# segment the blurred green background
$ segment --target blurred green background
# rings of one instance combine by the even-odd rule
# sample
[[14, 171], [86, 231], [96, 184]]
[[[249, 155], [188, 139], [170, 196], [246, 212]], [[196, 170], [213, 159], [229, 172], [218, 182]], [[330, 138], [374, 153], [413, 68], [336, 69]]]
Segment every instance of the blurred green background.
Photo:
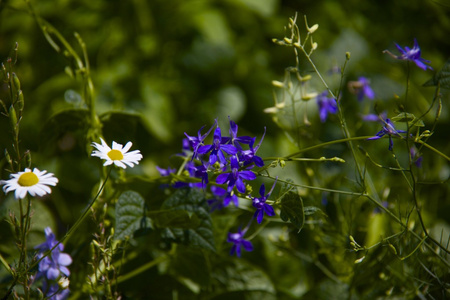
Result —
[[[303, 28], [303, 15], [307, 15], [310, 26], [319, 23], [319, 29], [313, 37], [320, 47], [312, 57], [323, 74], [327, 75], [332, 68], [343, 64], [346, 50], [351, 52], [351, 59], [347, 67], [344, 82], [365, 76], [370, 79], [376, 94], [376, 102], [365, 105], [365, 113], [372, 112], [375, 105], [381, 110], [388, 109], [391, 115], [396, 103], [388, 100], [404, 93], [406, 66], [381, 52], [387, 48], [396, 54], [395, 43], [412, 48], [414, 37], [419, 41], [424, 58], [432, 61], [431, 65], [438, 70], [450, 55], [450, 1], [335, 1], [227, 0], [216, 1], [196, 0], [66, 1], [30, 1], [36, 13], [55, 27], [82, 57], [82, 51], [73, 33], [78, 32], [86, 44], [96, 96], [96, 109], [103, 123], [103, 134], [109, 143], [113, 140], [123, 143], [134, 142], [133, 149], [140, 149], [145, 158], [139, 167], [128, 171], [147, 176], [157, 176], [156, 165], [166, 167], [172, 163], [171, 155], [180, 151], [184, 131], [193, 136], [202, 125], [210, 126], [216, 117], [222, 126], [227, 125], [229, 115], [240, 127], [240, 134], [261, 136], [265, 125], [268, 132], [259, 156], [287, 155], [297, 149], [284, 142], [282, 132], [262, 110], [274, 104], [272, 80], [283, 80], [285, 67], [296, 65], [292, 49], [275, 45], [271, 39], [285, 37], [288, 19], [298, 12], [299, 27]], [[81, 211], [98, 179], [98, 165], [93, 164], [87, 149], [83, 119], [61, 126], [58, 122], [48, 123], [50, 117], [66, 109], [81, 108], [81, 81], [68, 76], [64, 69], [73, 63], [52, 48], [29, 11], [26, 1], [10, 1], [0, 0], [0, 60], [5, 63], [8, 57], [14, 57], [15, 42], [19, 44], [18, 57], [14, 70], [20, 79], [25, 101], [24, 117], [20, 125], [21, 150], [31, 149], [34, 166], [50, 170], [65, 180], [58, 185], [54, 198], [77, 202]], [[434, 89], [424, 89], [419, 86], [432, 76], [432, 72], [425, 72], [412, 65], [410, 94], [423, 104], [410, 107], [412, 112], [419, 113], [432, 98]], [[313, 128], [304, 130], [305, 145], [340, 137], [337, 127], [324, 135], [318, 130], [331, 128], [329, 124], [321, 125], [316, 115]], [[63, 224], [70, 224], [77, 214], [57, 200], [52, 205]], [[10, 149], [10, 131], [7, 117], [0, 115], [0, 149]], [[354, 110], [355, 120], [362, 107], [344, 89], [344, 106], [347, 112]], [[443, 151], [448, 147], [445, 130], [436, 130], [441, 136], [433, 144]], [[444, 110], [440, 120], [442, 129], [448, 127], [448, 113]], [[305, 74], [312, 73], [312, 68], [304, 61], [299, 65]], [[380, 129], [374, 124], [361, 136], [374, 134]], [[317, 82], [310, 88], [320, 93], [324, 88]], [[0, 99], [6, 100], [6, 86], [3, 82]], [[131, 113], [129, 118], [110, 113], [118, 111]], [[2, 180], [10, 175], [2, 166]]]

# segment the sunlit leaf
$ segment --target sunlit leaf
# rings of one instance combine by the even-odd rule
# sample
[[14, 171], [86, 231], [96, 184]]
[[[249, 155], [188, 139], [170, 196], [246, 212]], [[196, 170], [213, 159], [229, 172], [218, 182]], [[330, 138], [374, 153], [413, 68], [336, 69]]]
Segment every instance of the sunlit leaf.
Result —
[[162, 232], [164, 238], [180, 243], [215, 251], [215, 247], [213, 231], [211, 218], [206, 205], [204, 194], [196, 189], [185, 188], [178, 190], [163, 202], [162, 208], [163, 210], [184, 211], [193, 216], [190, 218], [198, 221], [198, 225], [194, 228], [185, 229], [178, 227], [167, 227]]
[[281, 209], [280, 216], [283, 221], [287, 222], [291, 222], [300, 231], [303, 227], [305, 219], [303, 207], [303, 202], [301, 197], [296, 193], [292, 191], [288, 191], [281, 199], [281, 205], [280, 203]]
[[136, 192], [132, 191], [126, 191], [120, 195], [118, 200], [116, 204], [116, 220], [115, 233], [114, 238], [117, 240], [123, 240], [127, 238], [132, 237], [135, 231], [141, 228], [147, 228], [151, 226], [151, 220], [147, 217], [145, 217], [145, 213], [144, 208], [145, 204], [144, 200], [142, 196]]

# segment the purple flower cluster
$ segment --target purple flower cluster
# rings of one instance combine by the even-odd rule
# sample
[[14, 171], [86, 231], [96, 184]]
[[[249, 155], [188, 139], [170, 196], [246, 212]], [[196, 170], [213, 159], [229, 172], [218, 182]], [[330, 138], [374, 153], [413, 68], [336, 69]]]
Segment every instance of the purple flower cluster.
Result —
[[[256, 154], [265, 136], [266, 131], [256, 145], [256, 137], [244, 136], [239, 136], [237, 123], [229, 119], [229, 136], [222, 136], [222, 130], [218, 125], [216, 120], [213, 125], [206, 133], [202, 134], [203, 126], [198, 132], [196, 136], [191, 136], [185, 133], [186, 137], [183, 141], [183, 151], [181, 155], [187, 159], [184, 169], [191, 178], [195, 178], [196, 182], [188, 182], [176, 181], [172, 186], [176, 188], [188, 186], [192, 188], [200, 188], [207, 190], [211, 174], [219, 173], [215, 178], [215, 183], [209, 187], [212, 197], [206, 202], [210, 205], [211, 211], [223, 209], [232, 202], [237, 208], [238, 204], [238, 194], [251, 200], [256, 210], [252, 220], [256, 218], [258, 223], [262, 222], [264, 214], [271, 216], [275, 215], [273, 207], [265, 202], [274, 188], [274, 185], [267, 195], [263, 184], [260, 189], [261, 197], [255, 198], [247, 194], [246, 183], [255, 179], [257, 176], [252, 167], [264, 167], [264, 160]], [[251, 222], [246, 228], [235, 233], [229, 233], [227, 242], [233, 243], [231, 254], [235, 254], [240, 258], [242, 246], [247, 252], [253, 249], [251, 242], [243, 239]], [[171, 168], [165, 169], [157, 168], [161, 176], [170, 176], [177, 171]], [[213, 131], [213, 136], [210, 144], [205, 141]]]
[[[69, 288], [62, 283], [68, 282], [66, 279], [70, 274], [68, 267], [72, 262], [72, 258], [67, 254], [62, 252], [64, 248], [63, 244], [57, 244], [60, 243], [56, 240], [55, 236], [50, 227], [45, 228], [46, 241], [35, 248], [39, 250], [37, 257], [39, 259], [43, 259], [39, 262], [38, 271], [34, 278], [36, 280], [43, 279], [42, 286], [42, 290], [48, 299], [57, 300], [62, 300], [67, 298], [69, 294]], [[52, 249], [53, 249], [51, 253], [44, 257], [44, 253]]]

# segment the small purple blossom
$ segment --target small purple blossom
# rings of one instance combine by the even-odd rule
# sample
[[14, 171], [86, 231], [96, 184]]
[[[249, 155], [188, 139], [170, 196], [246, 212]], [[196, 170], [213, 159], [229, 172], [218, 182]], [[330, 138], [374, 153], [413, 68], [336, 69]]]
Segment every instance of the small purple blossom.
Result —
[[382, 112], [382, 113], [378, 115], [379, 114], [372, 114], [362, 115], [361, 117], [363, 121], [374, 122], [382, 122], [382, 124], [387, 117], [387, 116], [386, 112]]
[[[217, 124], [217, 120], [216, 119], [214, 123], [212, 126], [207, 132], [206, 134], [202, 135], [201, 133], [202, 129], [206, 126], [202, 126], [198, 132], [198, 133], [197, 137], [193, 136], [189, 136], [186, 132], [185, 134], [193, 150], [193, 152], [192, 159], [196, 158], [198, 154], [198, 150], [203, 144], [204, 146], [204, 141], [206, 138]], [[183, 140], [183, 150], [185, 147], [185, 143]]]
[[412, 49], [408, 48], [410, 47], [405, 46], [404, 49], [397, 44], [396, 45], [397, 48], [401, 54], [397, 56], [393, 54], [387, 50], [383, 51], [383, 52], [388, 54], [394, 58], [396, 59], [403, 60], [413, 61], [418, 67], [424, 70], [428, 69], [432, 70], [432, 66], [428, 66], [424, 63], [430, 63], [430, 61], [425, 59], [421, 58], [421, 50], [416, 39], [414, 39], [414, 45]]
[[319, 114], [321, 122], [325, 122], [329, 113], [334, 114], [337, 112], [337, 104], [335, 99], [331, 97], [328, 97], [328, 91], [323, 92], [317, 96], [317, 103], [319, 107]]
[[[379, 207], [377, 206], [373, 211], [374, 214], [379, 214], [383, 212], [383, 210]], [[385, 208], [388, 208], [389, 203], [386, 201], [382, 201], [381, 205]]]
[[198, 147], [198, 154], [205, 154], [211, 151], [209, 158], [209, 164], [212, 165], [218, 161], [224, 166], [227, 162], [224, 153], [231, 155], [237, 154], [238, 150], [235, 146], [229, 144], [225, 144], [225, 141], [222, 139], [220, 127], [217, 127], [214, 133], [214, 137], [212, 145], [206, 145]]
[[228, 192], [231, 192], [235, 186], [240, 193], [245, 193], [246, 189], [245, 185], [243, 180], [252, 180], [256, 179], [256, 175], [254, 172], [247, 170], [239, 170], [240, 165], [236, 157], [232, 156], [230, 159], [231, 172], [227, 173], [223, 173], [219, 175], [216, 179], [216, 183], [221, 184], [227, 183], [228, 187]]
[[384, 123], [384, 125], [382, 129], [373, 137], [367, 139], [370, 140], [374, 140], [379, 139], [385, 135], [389, 135], [389, 150], [392, 151], [393, 147], [392, 135], [393, 136], [401, 137], [400, 133], [406, 133], [406, 131], [400, 130], [396, 130], [393, 124], [390, 120], [391, 119], [387, 118]]
[[214, 198], [207, 200], [208, 205], [211, 207], [211, 211], [218, 210], [219, 210], [229, 205], [230, 202], [233, 202], [236, 207], [238, 207], [238, 198], [233, 192], [233, 194], [222, 188], [217, 186], [211, 186], [211, 188], [210, 189], [214, 196]]
[[361, 101], [366, 97], [371, 100], [373, 100], [375, 96], [375, 94], [373, 90], [370, 86], [370, 84], [369, 80], [365, 77], [360, 77], [359, 76], [358, 81], [350, 81], [348, 84], [349, 91], [357, 95], [357, 101]]
[[266, 203], [266, 201], [269, 197], [275, 187], [276, 181], [275, 181], [270, 191], [266, 194], [265, 193], [265, 185], [263, 184], [261, 185], [260, 190], [259, 192], [261, 197], [257, 198], [253, 198], [253, 205], [256, 209], [254, 216], [254, 218], [256, 218], [258, 223], [261, 224], [265, 212], [267, 216], [274, 216], [275, 214], [274, 210], [272, 206]]
[[242, 247], [247, 251], [249, 252], [253, 250], [253, 246], [250, 241], [244, 239], [244, 236], [246, 232], [246, 230], [243, 231], [239, 228], [237, 233], [228, 233], [227, 243], [228, 242], [233, 243], [233, 245], [230, 252], [230, 255], [234, 255], [236, 253], [237, 257], [241, 257], [241, 249]]
[[264, 138], [266, 132], [266, 128], [264, 126], [264, 133], [260, 141], [256, 147], [253, 147], [256, 138], [252, 138], [249, 144], [249, 150], [245, 150], [241, 151], [241, 159], [245, 161], [245, 164], [249, 164], [253, 162], [256, 166], [260, 167], [264, 167], [264, 162], [261, 157], [257, 156], [256, 153], [260, 146]]
[[158, 166], [156, 166], [157, 171], [159, 172], [161, 176], [165, 177], [168, 176], [173, 173], [176, 173], [177, 170], [174, 168], [170, 168], [170, 167], [166, 169], [161, 168]]
[[422, 166], [422, 162], [423, 158], [419, 152], [419, 150], [413, 145], [410, 149], [410, 153], [412, 162], [417, 166], [415, 167], [421, 168]]
[[229, 142], [234, 146], [240, 151], [242, 150], [242, 145], [241, 147], [240, 143], [247, 144], [247, 145], [251, 142], [252, 138], [248, 136], [242, 136], [238, 137], [237, 135], [238, 127], [236, 123], [229, 118], [230, 126], [229, 132], [230, 136], [231, 137], [224, 137], [223, 140], [224, 144]]

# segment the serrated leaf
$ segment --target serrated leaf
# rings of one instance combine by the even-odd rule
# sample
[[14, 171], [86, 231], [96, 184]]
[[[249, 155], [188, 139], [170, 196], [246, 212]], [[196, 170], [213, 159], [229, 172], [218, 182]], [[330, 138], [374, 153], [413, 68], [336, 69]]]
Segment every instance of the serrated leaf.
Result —
[[191, 246], [198, 247], [210, 250], [215, 252], [215, 247], [212, 223], [212, 221], [207, 207], [205, 207], [206, 200], [203, 193], [196, 189], [184, 188], [178, 190], [167, 199], [164, 202], [161, 210], [184, 211], [191, 215], [192, 220], [198, 219], [198, 225], [194, 228], [167, 227], [162, 232], [163, 237], [172, 241], [185, 244]]
[[285, 194], [285, 195], [281, 197], [280, 203], [281, 209], [280, 216], [282, 220], [286, 222], [290, 222], [300, 230], [301, 230], [304, 224], [305, 219], [303, 206], [303, 202], [301, 198], [297, 193], [290, 191]]
[[126, 191], [120, 195], [116, 204], [116, 222], [114, 238], [117, 240], [123, 240], [132, 237], [135, 231], [141, 228], [146, 228], [151, 227], [151, 220], [145, 216], [144, 205], [145, 207], [145, 202], [143, 198], [139, 193], [132, 191]]
[[437, 86], [439, 82], [441, 88], [450, 88], [450, 59], [446, 61], [446, 62], [440, 71], [435, 74], [432, 78], [423, 84], [423, 86]]
[[231, 260], [229, 261], [224, 261], [212, 268], [211, 277], [213, 288], [215, 298], [224, 299], [277, 299], [274, 285], [269, 276], [262, 270], [248, 263], [244, 260]]

